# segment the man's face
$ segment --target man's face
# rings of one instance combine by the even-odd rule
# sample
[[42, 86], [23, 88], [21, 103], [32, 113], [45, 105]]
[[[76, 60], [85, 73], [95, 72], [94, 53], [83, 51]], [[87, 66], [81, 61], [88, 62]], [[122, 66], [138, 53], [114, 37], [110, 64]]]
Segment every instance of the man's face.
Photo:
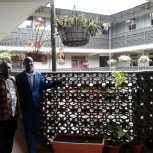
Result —
[[2, 74], [4, 77], [8, 77], [10, 75], [11, 71], [11, 65], [7, 63], [6, 62], [3, 66], [3, 69]]
[[29, 57], [30, 58], [26, 58], [24, 61], [24, 64], [26, 72], [28, 73], [32, 73], [33, 71], [33, 59]]

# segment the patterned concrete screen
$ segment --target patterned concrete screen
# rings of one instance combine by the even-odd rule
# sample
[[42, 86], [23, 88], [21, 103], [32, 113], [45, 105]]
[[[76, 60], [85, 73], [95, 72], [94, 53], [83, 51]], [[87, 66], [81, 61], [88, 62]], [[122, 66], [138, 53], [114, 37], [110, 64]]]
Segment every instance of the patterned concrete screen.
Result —
[[152, 91], [153, 77], [153, 73], [149, 72], [137, 73], [134, 72], [126, 73], [126, 77], [128, 78], [128, 84], [123, 88], [116, 89], [111, 82], [111, 76], [109, 72], [101, 72], [81, 73], [44, 73], [43, 76], [46, 81], [49, 82], [53, 79], [57, 79], [62, 76], [66, 76], [66, 80], [64, 84], [56, 89], [50, 89], [42, 92], [42, 104], [41, 127], [40, 133], [41, 139], [46, 141], [57, 133], [65, 133], [91, 135], [107, 135], [106, 124], [111, 120], [118, 123], [122, 125], [123, 128], [127, 130], [129, 135], [132, 137], [138, 137], [144, 141], [152, 141], [153, 135], [152, 129], [153, 125], [153, 96]]

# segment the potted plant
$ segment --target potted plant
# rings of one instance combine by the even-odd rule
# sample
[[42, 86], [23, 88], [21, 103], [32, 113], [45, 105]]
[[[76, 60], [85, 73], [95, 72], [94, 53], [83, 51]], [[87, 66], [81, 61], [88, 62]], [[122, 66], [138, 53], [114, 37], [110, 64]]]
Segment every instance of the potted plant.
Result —
[[142, 55], [141, 57], [140, 55], [139, 62], [144, 63], [150, 62], [151, 61], [147, 55]]
[[58, 34], [59, 34], [62, 41], [64, 45], [69, 46], [82, 46], [88, 43], [90, 38], [96, 36], [96, 35], [101, 29], [99, 25], [96, 23], [98, 22], [90, 18], [86, 17], [83, 15], [76, 16], [72, 15], [73, 16], [64, 16], [63, 18], [59, 18], [55, 19], [55, 27], [57, 28]]
[[54, 153], [92, 153], [102, 153], [102, 152], [104, 145], [104, 140], [102, 136], [93, 136], [89, 135], [71, 134], [57, 134], [53, 139], [51, 142], [52, 148], [53, 146]]
[[116, 84], [115, 85], [115, 87], [123, 87], [127, 82], [128, 84], [128, 81], [125, 75], [125, 73], [122, 69], [122, 71], [115, 71], [115, 67], [116, 69], [115, 65], [112, 69], [111, 76], [112, 74], [113, 80], [112, 78], [112, 83]]
[[111, 26], [111, 23], [109, 22], [104, 23], [102, 25], [102, 29], [108, 31]]
[[61, 58], [60, 58], [57, 60], [59, 64], [65, 64], [65, 60]]
[[23, 60], [25, 56], [24, 54], [15, 54], [13, 53], [11, 57], [11, 60], [14, 62], [23, 61]]
[[122, 55], [118, 57], [118, 61], [123, 62], [130, 62], [131, 60], [130, 56], [124, 55]]
[[57, 60], [59, 64], [65, 64], [65, 59], [64, 48], [59, 48], [59, 52], [57, 54]]
[[40, 50], [40, 49], [48, 40], [46, 36], [45, 30], [46, 28], [46, 22], [45, 18], [38, 18], [38, 23], [35, 24], [34, 27], [35, 25], [35, 30], [32, 34], [31, 40], [30, 38], [27, 43], [27, 47], [29, 47], [29, 51], [32, 47], [32, 53], [31, 51], [26, 53], [26, 56], [30, 56], [32, 57], [34, 61], [38, 62], [42, 62], [46, 61], [47, 57], [47, 54], [46, 53], [42, 53]]
[[106, 143], [106, 147], [107, 153], [119, 153], [120, 149], [123, 144], [125, 144], [125, 142], [129, 141], [130, 138], [127, 133], [121, 126], [122, 125], [120, 125], [115, 122], [111, 121], [107, 124], [106, 128], [108, 131], [108, 135], [106, 136], [107, 140]]
[[87, 57], [83, 63], [84, 68], [87, 68], [89, 64], [88, 61]]
[[115, 65], [116, 64], [116, 60], [114, 59], [109, 59], [107, 62], [108, 65]]
[[0, 52], [0, 63], [4, 61], [9, 62], [7, 63], [11, 63], [12, 62], [11, 57], [12, 57], [12, 53], [7, 51], [4, 51]]
[[143, 144], [140, 140], [139, 138], [135, 137], [129, 144], [130, 149], [132, 153], [141, 153], [142, 149], [144, 145]]

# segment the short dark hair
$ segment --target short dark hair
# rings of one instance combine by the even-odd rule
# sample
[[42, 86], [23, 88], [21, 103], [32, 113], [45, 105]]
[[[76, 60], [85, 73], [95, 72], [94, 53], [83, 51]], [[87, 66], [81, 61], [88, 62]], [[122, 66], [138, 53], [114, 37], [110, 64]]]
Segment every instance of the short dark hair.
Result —
[[0, 65], [0, 73], [3, 73], [3, 69], [5, 65], [6, 67], [8, 64], [8, 63], [4, 61], [4, 63], [3, 61]]

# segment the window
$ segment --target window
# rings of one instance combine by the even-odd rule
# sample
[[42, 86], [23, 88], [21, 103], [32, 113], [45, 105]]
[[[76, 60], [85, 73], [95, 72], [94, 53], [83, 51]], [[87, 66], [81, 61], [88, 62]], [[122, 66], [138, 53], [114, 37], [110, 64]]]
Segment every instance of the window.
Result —
[[108, 66], [107, 61], [109, 60], [109, 56], [100, 56], [99, 59], [100, 63], [100, 67], [107, 67]]
[[131, 30], [136, 29], [136, 18], [132, 18], [134, 19], [130, 19], [125, 22], [128, 24], [128, 29]]
[[12, 69], [23, 69], [23, 62], [19, 62], [21, 61], [17, 62], [13, 62], [12, 65]]
[[150, 58], [151, 61], [149, 62], [149, 66], [153, 66], [153, 58]]
[[30, 17], [22, 23], [19, 27], [22, 28], [32, 28], [33, 21], [33, 17], [32, 16]]
[[138, 66], [138, 58], [132, 58], [130, 65], [131, 66]]
[[130, 30], [136, 29], [136, 24], [131, 24], [133, 25], [129, 25], [129, 30]]
[[102, 30], [102, 34], [109, 34], [109, 30]]
[[151, 21], [151, 25], [153, 25], [153, 18]]
[[86, 58], [85, 56], [72, 56], [72, 68], [82, 68], [85, 66], [83, 64]]
[[102, 34], [109, 34], [109, 28], [108, 30], [104, 29], [104, 26], [101, 26], [102, 32]]

